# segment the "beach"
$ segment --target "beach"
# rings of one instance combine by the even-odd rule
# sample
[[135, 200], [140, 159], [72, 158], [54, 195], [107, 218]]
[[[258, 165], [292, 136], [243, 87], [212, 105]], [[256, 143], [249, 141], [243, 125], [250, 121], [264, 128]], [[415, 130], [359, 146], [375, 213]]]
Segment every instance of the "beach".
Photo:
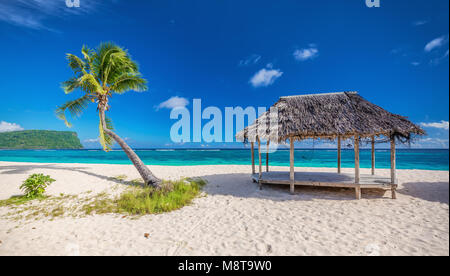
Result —
[[[362, 200], [355, 200], [354, 189], [311, 187], [297, 187], [294, 195], [290, 195], [288, 186], [264, 186], [262, 191], [250, 178], [251, 166], [243, 165], [203, 165], [198, 166], [148, 166], [156, 176], [168, 180], [175, 180], [185, 177], [200, 177], [208, 181], [203, 194], [190, 205], [169, 213], [132, 217], [117, 214], [89, 215], [81, 217], [63, 216], [55, 218], [27, 219], [12, 219], [10, 213], [15, 211], [8, 207], [0, 207], [0, 255], [331, 255], [449, 255], [449, 171], [397, 170], [399, 184], [396, 200], [391, 199], [390, 191], [363, 190]], [[86, 196], [105, 192], [112, 195], [119, 193], [129, 187], [128, 182], [113, 177], [124, 175], [129, 181], [139, 177], [135, 167], [127, 165], [24, 163], [0, 162], [0, 200], [22, 194], [18, 186], [32, 173], [51, 175], [56, 181], [48, 188], [48, 194], [54, 196], [65, 195]], [[335, 168], [296, 168], [296, 171], [335, 172]], [[378, 169], [376, 174], [389, 177], [389, 169]], [[271, 167], [271, 170], [289, 171], [289, 167]], [[353, 169], [342, 169], [346, 173], [353, 173]], [[361, 169], [361, 173], [370, 173], [370, 169]], [[72, 204], [77, 204], [77, 199], [72, 199]]]

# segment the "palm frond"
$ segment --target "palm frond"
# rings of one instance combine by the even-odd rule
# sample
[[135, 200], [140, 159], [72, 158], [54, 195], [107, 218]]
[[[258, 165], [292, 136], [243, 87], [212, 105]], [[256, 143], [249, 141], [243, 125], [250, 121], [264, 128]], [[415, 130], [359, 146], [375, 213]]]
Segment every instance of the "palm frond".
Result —
[[97, 50], [97, 59], [94, 66], [97, 68], [99, 77], [100, 78], [102, 82], [107, 83], [107, 80], [110, 67], [111, 59], [111, 55], [115, 53], [119, 53], [124, 50], [122, 49], [118, 46], [112, 43], [108, 42], [100, 44], [100, 45]]
[[93, 75], [89, 74], [85, 74], [81, 77], [80, 82], [80, 88], [84, 91], [88, 93], [97, 93], [101, 94], [103, 93], [103, 89], [99, 83]]
[[93, 54], [94, 56], [95, 51], [89, 48], [85, 45], [84, 44], [81, 51], [82, 53], [84, 58], [88, 63], [92, 62]]
[[67, 54], [66, 57], [69, 63], [69, 67], [73, 70], [75, 74], [86, 73], [85, 68], [86, 65], [85, 65], [84, 61], [75, 55], [71, 54]]
[[103, 83], [110, 85], [116, 82], [117, 78], [121, 75], [125, 73], [138, 73], [138, 67], [137, 63], [133, 61], [127, 51], [120, 47], [112, 43], [103, 43], [98, 47], [97, 52], [96, 60], [93, 67], [97, 68], [99, 77]]
[[132, 90], [138, 92], [142, 92], [147, 90], [147, 82], [140, 74], [130, 73], [125, 73], [116, 78], [116, 82], [110, 87], [112, 92], [113, 91], [117, 93], [121, 94], [127, 91]]
[[57, 109], [55, 112], [57, 117], [65, 122], [66, 126], [70, 128], [72, 126], [67, 120], [66, 115], [66, 111], [70, 111], [69, 112], [72, 117], [79, 117], [82, 113], [87, 107], [90, 101], [90, 96], [86, 94], [82, 97], [78, 99], [71, 101], [66, 102], [66, 103], [59, 107]]
[[[76, 75], [61, 84], [66, 95], [78, 89], [85, 92], [85, 96], [73, 101], [68, 102], [56, 110], [56, 114], [60, 119], [64, 120], [67, 126], [72, 126], [67, 122], [66, 115], [67, 109], [73, 117], [79, 116], [84, 108], [86, 108], [90, 100], [94, 101], [95, 98], [102, 98], [102, 102], [97, 103], [100, 105], [108, 103], [108, 97], [113, 93], [121, 94], [127, 91], [132, 90], [140, 92], [147, 90], [147, 82], [139, 72], [138, 64], [133, 60], [126, 50], [112, 43], [101, 43], [100, 46], [94, 50], [83, 45], [81, 52], [82, 58], [71, 54], [67, 54], [67, 59], [70, 67]], [[108, 150], [108, 145], [114, 141], [101, 129], [101, 141], [105, 144], [104, 148]]]
[[95, 51], [89, 48], [85, 45], [83, 45], [81, 52], [83, 56], [83, 57], [86, 64], [87, 62], [86, 71], [92, 70], [93, 66], [93, 62], [95, 55]]
[[81, 84], [78, 78], [74, 77], [70, 79], [64, 82], [63, 82], [61, 86], [65, 93], [68, 94], [72, 93], [74, 90], [81, 87]]
[[110, 83], [109, 75], [114, 76], [114, 75], [117, 69], [118, 70], [126, 56], [126, 53], [121, 49], [115, 49], [115, 51], [112, 51], [104, 64], [104, 70], [103, 79], [104, 83]]

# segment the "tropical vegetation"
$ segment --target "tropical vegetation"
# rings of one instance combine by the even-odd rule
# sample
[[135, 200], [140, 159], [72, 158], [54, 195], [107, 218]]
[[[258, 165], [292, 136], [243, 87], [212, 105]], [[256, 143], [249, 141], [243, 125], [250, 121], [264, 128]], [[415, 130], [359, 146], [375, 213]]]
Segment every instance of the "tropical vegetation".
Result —
[[67, 131], [58, 131], [36, 130], [28, 130], [24, 131], [19, 131], [0, 133], [0, 149], [82, 149], [83, 147], [76, 133]]
[[206, 184], [205, 180], [198, 178], [192, 179], [183, 179], [171, 182], [165, 182], [162, 188], [156, 188], [149, 186], [143, 185], [142, 180], [136, 179], [126, 183], [130, 186], [118, 195], [114, 195], [104, 192], [91, 196], [92, 191], [76, 195], [69, 195], [61, 194], [58, 196], [46, 196], [44, 195], [33, 198], [27, 198], [25, 195], [21, 196], [15, 196], [5, 200], [0, 200], [0, 207], [8, 207], [12, 209], [2, 217], [15, 220], [24, 219], [31, 219], [48, 218], [51, 220], [57, 217], [82, 217], [87, 215], [102, 214], [121, 214], [123, 219], [130, 215], [130, 218], [136, 218], [141, 215], [156, 214], [173, 211], [181, 208], [192, 203], [195, 198], [201, 195], [202, 187]]
[[55, 181], [55, 180], [50, 177], [50, 176], [42, 174], [33, 174], [27, 178], [23, 183], [20, 188], [21, 190], [25, 192], [26, 197], [31, 199], [43, 196], [48, 186]]
[[166, 182], [163, 189], [156, 189], [152, 187], [148, 187], [136, 186], [126, 191], [116, 198], [111, 198], [104, 194], [99, 196], [86, 204], [82, 207], [82, 211], [88, 215], [92, 214], [119, 213], [134, 215], [156, 214], [173, 211], [181, 208], [191, 203], [193, 199], [197, 197], [201, 192], [202, 187], [207, 183], [202, 179], [183, 179], [175, 182]]
[[110, 107], [109, 103], [112, 95], [120, 95], [130, 91], [142, 92], [147, 90], [147, 81], [142, 77], [137, 64], [131, 57], [126, 50], [112, 43], [102, 43], [97, 49], [93, 49], [83, 46], [81, 51], [82, 57], [71, 54], [67, 54], [67, 58], [69, 65], [75, 75], [61, 85], [67, 95], [79, 90], [82, 94], [80, 98], [66, 102], [56, 110], [57, 116], [64, 121], [69, 128], [71, 125], [66, 118], [66, 112], [68, 111], [72, 117], [79, 117], [91, 102], [96, 104], [99, 118], [99, 139], [102, 146], [105, 151], [110, 151], [113, 143], [117, 142], [127, 155], [134, 165], [147, 185], [154, 187], [161, 187], [162, 181], [154, 176], [152, 172], [144, 164], [138, 156], [127, 144], [127, 143], [114, 132], [112, 121], [106, 114]]
[[24, 195], [14, 196], [8, 199], [4, 200], [0, 200], [0, 207], [16, 205], [21, 205], [34, 200], [42, 200], [46, 199], [45, 193], [48, 186], [55, 181], [50, 176], [42, 174], [32, 174], [24, 181], [20, 188], [25, 194]]

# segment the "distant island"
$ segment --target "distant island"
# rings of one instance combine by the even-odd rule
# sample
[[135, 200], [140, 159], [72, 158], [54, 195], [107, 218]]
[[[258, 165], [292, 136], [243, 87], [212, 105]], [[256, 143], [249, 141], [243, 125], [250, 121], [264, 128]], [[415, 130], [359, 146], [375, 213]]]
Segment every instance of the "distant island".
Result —
[[20, 131], [0, 133], [0, 149], [82, 149], [83, 147], [80, 141], [76, 132], [62, 131], [33, 130], [32, 130], [28, 130], [24, 131]]

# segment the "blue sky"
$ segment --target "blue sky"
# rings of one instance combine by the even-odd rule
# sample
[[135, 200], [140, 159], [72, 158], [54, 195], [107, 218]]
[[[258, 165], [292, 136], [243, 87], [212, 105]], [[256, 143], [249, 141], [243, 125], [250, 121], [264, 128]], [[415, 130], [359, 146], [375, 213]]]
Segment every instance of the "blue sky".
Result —
[[[422, 124], [429, 134], [413, 147], [448, 148], [449, 130], [449, 28], [449, 2], [445, 0], [381, 0], [381, 8], [368, 8], [363, 0], [281, 1], [117, 1], [81, 0], [79, 8], [68, 8], [63, 0], [0, 0], [0, 51], [2, 55], [0, 70], [0, 131], [20, 129], [40, 129], [67, 130], [64, 124], [54, 116], [55, 107], [78, 95], [65, 95], [60, 88], [60, 83], [72, 76], [64, 57], [66, 53], [79, 54], [83, 43], [95, 48], [101, 41], [113, 41], [129, 50], [134, 59], [138, 61], [142, 72], [149, 82], [149, 91], [144, 93], [132, 92], [112, 98], [110, 115], [119, 134], [135, 147], [202, 147], [206, 143], [174, 145], [169, 136], [171, 125], [176, 122], [169, 118], [170, 108], [175, 105], [186, 105], [190, 108], [194, 98], [202, 99], [203, 106], [216, 106], [222, 109], [227, 106], [270, 106], [281, 96], [307, 93], [356, 90], [365, 98], [394, 113], [407, 116], [415, 123]], [[73, 122], [73, 127], [86, 147], [98, 147], [98, 118], [93, 104], [83, 116]], [[241, 145], [220, 143], [206, 146], [223, 147], [235, 147]]]

